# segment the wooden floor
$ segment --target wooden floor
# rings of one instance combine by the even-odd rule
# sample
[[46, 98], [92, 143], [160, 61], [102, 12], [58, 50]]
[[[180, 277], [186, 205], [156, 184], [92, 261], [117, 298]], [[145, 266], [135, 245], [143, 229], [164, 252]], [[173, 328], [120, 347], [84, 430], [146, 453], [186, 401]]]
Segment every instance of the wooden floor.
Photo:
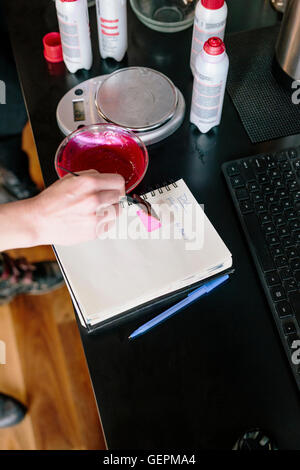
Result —
[[[0, 391], [11, 395], [26, 404], [29, 412], [23, 422], [14, 427], [0, 430], [0, 450], [23, 449], [51, 450], [56, 449], [104, 449], [105, 445], [84, 355], [74, 317], [73, 308], [65, 286], [56, 291], [39, 297], [20, 296], [8, 305], [0, 307], [0, 340], [6, 341], [6, 365], [0, 365]], [[30, 127], [26, 125], [23, 137], [23, 147], [30, 156], [30, 166], [32, 175], [39, 186], [43, 186], [34, 143]], [[35, 249], [14, 251], [13, 255], [25, 255], [31, 261], [54, 259], [51, 247], [40, 247]]]

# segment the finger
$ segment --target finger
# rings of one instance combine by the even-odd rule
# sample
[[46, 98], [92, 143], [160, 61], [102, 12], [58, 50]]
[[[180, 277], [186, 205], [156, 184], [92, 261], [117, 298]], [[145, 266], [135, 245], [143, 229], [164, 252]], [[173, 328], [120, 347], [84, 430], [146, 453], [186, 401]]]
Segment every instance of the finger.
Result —
[[107, 190], [117, 190], [121, 195], [125, 195], [125, 181], [122, 175], [109, 173], [107, 174], [101, 174], [94, 170], [89, 170], [87, 171], [79, 172], [80, 178], [76, 177], [76, 182], [81, 184], [80, 186], [84, 191], [89, 192]]
[[118, 204], [120, 197], [120, 193], [115, 190], [107, 190], [105, 191], [101, 191], [85, 197], [83, 200], [81, 207], [82, 210], [87, 210], [88, 213], [96, 213], [100, 216], [100, 212], [113, 205]]

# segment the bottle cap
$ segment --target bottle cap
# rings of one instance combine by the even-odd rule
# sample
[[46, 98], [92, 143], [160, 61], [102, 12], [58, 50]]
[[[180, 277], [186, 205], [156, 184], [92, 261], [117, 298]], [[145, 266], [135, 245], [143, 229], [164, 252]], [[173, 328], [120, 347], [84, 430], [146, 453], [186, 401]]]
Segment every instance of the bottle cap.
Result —
[[209, 9], [217, 9], [221, 8], [224, 4], [224, 0], [201, 0], [202, 5], [206, 8]]
[[44, 56], [46, 60], [53, 63], [57, 63], [63, 61], [63, 57], [61, 39], [60, 34], [57, 32], [52, 32], [47, 34], [46, 34], [43, 39], [44, 51]]
[[208, 54], [213, 56], [220, 55], [225, 52], [225, 45], [223, 41], [220, 38], [216, 37], [210, 37], [205, 43], [203, 47], [204, 51]]

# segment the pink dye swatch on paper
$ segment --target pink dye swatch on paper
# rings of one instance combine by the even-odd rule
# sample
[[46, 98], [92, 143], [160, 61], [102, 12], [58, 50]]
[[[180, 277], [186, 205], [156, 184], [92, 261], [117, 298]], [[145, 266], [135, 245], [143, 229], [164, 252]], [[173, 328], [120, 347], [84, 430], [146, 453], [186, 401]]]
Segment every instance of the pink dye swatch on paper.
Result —
[[147, 214], [144, 211], [140, 210], [141, 211], [137, 211], [137, 214], [140, 218], [143, 224], [148, 232], [151, 232], [160, 228], [161, 226], [161, 222], [154, 217]]

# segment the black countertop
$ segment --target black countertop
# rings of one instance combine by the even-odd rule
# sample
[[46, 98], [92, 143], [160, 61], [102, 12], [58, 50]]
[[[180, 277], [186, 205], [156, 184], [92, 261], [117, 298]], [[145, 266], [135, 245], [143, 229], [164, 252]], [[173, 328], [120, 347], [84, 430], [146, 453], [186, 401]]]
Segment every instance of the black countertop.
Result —
[[[56, 149], [62, 138], [56, 122], [56, 106], [64, 93], [83, 80], [112, 71], [119, 67], [141, 65], [155, 68], [169, 76], [183, 93], [187, 104], [186, 118], [181, 128], [165, 141], [149, 148], [150, 161], [149, 170], [138, 191], [142, 191], [169, 178], [183, 178], [200, 203], [205, 204], [205, 211], [233, 254], [236, 271], [230, 282], [150, 333], [130, 343], [126, 338], [137, 326], [158, 312], [154, 310], [145, 316], [108, 329], [96, 336], [88, 336], [80, 327], [82, 340], [109, 448], [165, 448], [230, 449], [239, 434], [250, 427], [258, 426], [272, 433], [281, 449], [300, 449], [300, 406], [299, 396], [265, 298], [221, 173], [221, 165], [224, 161], [265, 151], [272, 151], [300, 144], [300, 135], [256, 145], [252, 145], [242, 126], [236, 111], [227, 94], [225, 99], [222, 123], [214, 136], [202, 135], [188, 123], [192, 86], [189, 64], [190, 45], [192, 30], [168, 35], [152, 31], [140, 23], [129, 8], [129, 52], [122, 64], [100, 60], [97, 45], [97, 34], [94, 8], [90, 9], [91, 26], [94, 51], [94, 66], [89, 72], [82, 71], [72, 75], [62, 66], [60, 71], [50, 70], [42, 55], [42, 37], [48, 32], [58, 30], [54, 2], [50, 0], [6, 0], [7, 17], [16, 61], [46, 185], [56, 180], [53, 162]], [[271, 9], [269, 0], [228, 0], [229, 13], [227, 33], [275, 24], [280, 17]]]

